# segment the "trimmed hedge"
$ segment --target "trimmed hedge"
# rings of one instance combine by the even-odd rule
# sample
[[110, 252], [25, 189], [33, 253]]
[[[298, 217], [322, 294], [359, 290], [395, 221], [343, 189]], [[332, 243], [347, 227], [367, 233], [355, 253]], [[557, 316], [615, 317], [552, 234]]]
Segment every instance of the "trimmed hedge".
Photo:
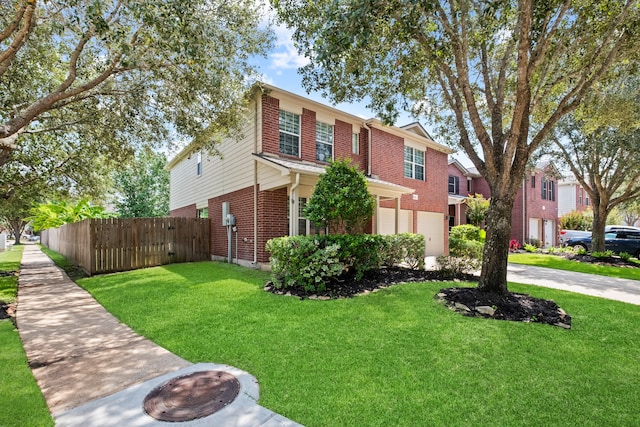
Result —
[[266, 249], [271, 254], [270, 263], [273, 285], [279, 289], [301, 285], [308, 291], [324, 290], [329, 279], [350, 271], [355, 272], [355, 277], [358, 281], [366, 271], [378, 268], [382, 265], [392, 265], [405, 263], [413, 268], [424, 267], [424, 255], [425, 249], [424, 236], [408, 234], [387, 236], [363, 234], [357, 235], [329, 235], [284, 237], [272, 239], [267, 242]]

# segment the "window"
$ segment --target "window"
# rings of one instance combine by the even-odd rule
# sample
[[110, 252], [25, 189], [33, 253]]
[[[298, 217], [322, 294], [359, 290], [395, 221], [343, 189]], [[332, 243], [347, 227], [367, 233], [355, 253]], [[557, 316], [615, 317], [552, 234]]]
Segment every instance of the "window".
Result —
[[580, 188], [579, 191], [579, 205], [582, 206], [583, 204], [583, 195], [584, 191], [583, 188]]
[[409, 147], [404, 146], [404, 177], [411, 178], [419, 180], [424, 180], [424, 159], [425, 155], [424, 151], [422, 151]]
[[359, 134], [357, 133], [352, 133], [352, 153], [358, 155], [359, 155]]
[[472, 189], [471, 188], [471, 184], [472, 180], [469, 178], [467, 178], [467, 193], [470, 194], [471, 194]]
[[197, 176], [201, 176], [202, 172], [202, 159], [201, 154], [199, 151], [197, 154]]
[[585, 192], [585, 205], [588, 206], [589, 206], [590, 203], [589, 198], [589, 194]]
[[202, 208], [197, 210], [197, 218], [208, 218], [208, 208]]
[[531, 188], [535, 188], [536, 186], [536, 179], [535, 175], [532, 175], [531, 178]]
[[279, 149], [280, 153], [293, 156], [299, 157], [300, 147], [300, 116], [296, 114], [281, 110], [279, 111], [279, 128], [280, 132], [279, 137]]
[[460, 194], [459, 191], [459, 177], [455, 176], [449, 176], [448, 179], [448, 190], [449, 194], [454, 194], [456, 195]]
[[299, 203], [298, 226], [298, 235], [309, 235], [328, 234], [326, 230], [322, 228], [317, 226], [307, 219], [305, 217], [305, 211], [307, 202], [307, 198], [299, 198]]
[[320, 122], [316, 122], [316, 160], [323, 162], [328, 162], [333, 160], [333, 152], [334, 130], [334, 126]]
[[555, 181], [542, 177], [541, 181], [542, 185], [542, 199], [544, 200], [555, 201]]

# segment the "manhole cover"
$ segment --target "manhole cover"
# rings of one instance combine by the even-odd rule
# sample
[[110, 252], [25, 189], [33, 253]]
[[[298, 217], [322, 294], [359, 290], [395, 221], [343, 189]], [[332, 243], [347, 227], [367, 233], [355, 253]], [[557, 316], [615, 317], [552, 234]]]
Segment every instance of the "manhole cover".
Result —
[[147, 414], [160, 421], [188, 421], [208, 416], [223, 408], [235, 400], [239, 392], [240, 384], [236, 377], [224, 371], [202, 371], [172, 379], [151, 391], [144, 400], [144, 409]]

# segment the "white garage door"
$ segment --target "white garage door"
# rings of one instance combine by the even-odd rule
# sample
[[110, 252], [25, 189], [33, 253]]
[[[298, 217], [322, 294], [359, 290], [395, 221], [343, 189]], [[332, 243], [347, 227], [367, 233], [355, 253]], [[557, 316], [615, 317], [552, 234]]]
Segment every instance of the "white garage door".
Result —
[[539, 226], [540, 222], [540, 219], [536, 218], [530, 218], [529, 221], [529, 233], [528, 238], [531, 239], [541, 240], [541, 231]]
[[[395, 234], [395, 209], [389, 208], [380, 208], [379, 213], [380, 217], [378, 225], [378, 234], [384, 235]], [[412, 232], [412, 211], [406, 210], [400, 210], [399, 215], [399, 226], [398, 233], [403, 233]]]
[[417, 233], [425, 236], [426, 256], [438, 256], [444, 254], [444, 214], [431, 212], [417, 212]]
[[544, 247], [547, 248], [555, 245], [556, 235], [556, 231], [555, 233], [556, 228], [555, 221], [551, 220], [544, 220]]

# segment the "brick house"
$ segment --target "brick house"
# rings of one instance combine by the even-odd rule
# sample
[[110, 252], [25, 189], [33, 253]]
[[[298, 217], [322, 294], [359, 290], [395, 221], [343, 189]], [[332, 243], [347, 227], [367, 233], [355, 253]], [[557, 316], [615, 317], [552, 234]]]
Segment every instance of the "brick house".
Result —
[[[558, 241], [558, 181], [561, 176], [552, 162], [542, 162], [527, 171], [516, 196], [512, 213], [512, 225], [511, 238], [516, 240], [522, 244], [526, 242], [532, 242], [539, 243], [544, 247], [556, 246]], [[491, 194], [488, 184], [477, 172], [477, 168], [469, 168], [470, 174], [478, 174], [473, 179], [473, 188], [475, 193], [482, 194], [485, 198], [489, 198]]]
[[454, 226], [463, 224], [467, 224], [466, 212], [467, 208], [465, 201], [469, 195], [474, 195], [476, 191], [474, 184], [481, 175], [472, 172], [466, 168], [457, 160], [452, 158], [448, 163], [448, 215], [449, 229]]
[[[557, 245], [557, 231], [559, 204], [561, 198], [560, 187], [558, 183], [559, 174], [552, 162], [540, 163], [533, 168], [529, 169], [516, 196], [512, 216], [512, 229], [511, 238], [523, 243], [534, 240], [539, 242], [545, 247]], [[480, 194], [489, 199], [491, 193], [487, 182], [478, 172], [475, 167], [466, 168], [455, 159], [450, 159], [448, 166], [449, 227], [462, 224], [467, 224], [465, 198], [469, 195]]]
[[374, 217], [366, 232], [381, 234], [408, 232], [424, 234], [426, 242], [426, 255], [446, 254], [448, 250], [446, 170], [450, 149], [435, 142], [418, 123], [402, 127], [385, 126], [377, 119], [364, 119], [266, 84], [255, 85], [241, 135], [236, 140], [226, 139], [218, 146], [221, 156], [213, 157], [188, 146], [167, 164], [170, 174], [170, 216], [209, 217], [211, 221], [211, 245], [212, 259], [228, 258], [230, 226], [223, 225], [223, 209], [235, 217], [235, 227], [231, 229], [232, 257], [243, 265], [260, 266], [268, 263], [269, 255], [264, 249], [267, 241], [275, 237], [323, 232], [304, 218], [304, 206], [311, 196], [317, 180], [331, 160], [348, 159], [367, 175], [368, 188], [377, 201]]

